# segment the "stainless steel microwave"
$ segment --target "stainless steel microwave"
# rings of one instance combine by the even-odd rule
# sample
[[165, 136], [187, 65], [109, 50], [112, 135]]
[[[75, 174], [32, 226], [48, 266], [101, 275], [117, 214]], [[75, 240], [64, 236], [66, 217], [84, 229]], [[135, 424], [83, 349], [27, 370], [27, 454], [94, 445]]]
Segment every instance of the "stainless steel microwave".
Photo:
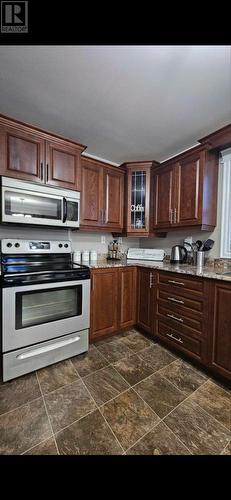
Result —
[[1, 223], [27, 224], [51, 226], [79, 228], [80, 219], [80, 192], [74, 191], [37, 184], [6, 177], [1, 177]]

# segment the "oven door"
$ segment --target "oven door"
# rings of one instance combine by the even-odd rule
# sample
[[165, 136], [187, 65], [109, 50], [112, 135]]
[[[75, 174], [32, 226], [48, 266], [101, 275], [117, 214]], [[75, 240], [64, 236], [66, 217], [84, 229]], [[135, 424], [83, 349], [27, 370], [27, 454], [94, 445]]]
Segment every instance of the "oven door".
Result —
[[74, 281], [43, 284], [3, 288], [2, 293], [2, 322], [3, 352], [7, 352], [22, 347], [28, 346], [71, 333], [89, 328], [90, 283], [90, 280], [83, 280], [79, 281]]

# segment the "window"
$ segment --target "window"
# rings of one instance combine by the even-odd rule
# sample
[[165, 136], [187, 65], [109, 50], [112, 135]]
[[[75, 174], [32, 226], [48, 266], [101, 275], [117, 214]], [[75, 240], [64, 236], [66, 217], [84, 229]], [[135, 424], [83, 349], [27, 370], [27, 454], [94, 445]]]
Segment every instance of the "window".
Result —
[[231, 149], [228, 149], [221, 152], [221, 158], [222, 178], [223, 176], [222, 185], [222, 202], [221, 225], [221, 249], [220, 254], [221, 258], [231, 258]]

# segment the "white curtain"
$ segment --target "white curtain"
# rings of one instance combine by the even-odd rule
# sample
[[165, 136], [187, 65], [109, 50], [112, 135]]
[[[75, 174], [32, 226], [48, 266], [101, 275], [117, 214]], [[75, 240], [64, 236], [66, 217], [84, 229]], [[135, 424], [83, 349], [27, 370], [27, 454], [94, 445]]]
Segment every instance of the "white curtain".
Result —
[[231, 258], [231, 148], [225, 150], [221, 152], [221, 164], [223, 181], [222, 200], [221, 230], [221, 245], [220, 254], [221, 258]]

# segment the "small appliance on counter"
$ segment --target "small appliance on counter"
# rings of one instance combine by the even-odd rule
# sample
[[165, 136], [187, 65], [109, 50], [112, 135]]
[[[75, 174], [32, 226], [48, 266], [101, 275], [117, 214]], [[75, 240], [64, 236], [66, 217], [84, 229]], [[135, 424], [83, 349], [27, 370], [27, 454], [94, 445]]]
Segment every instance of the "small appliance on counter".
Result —
[[175, 263], [173, 264], [179, 263], [181, 264], [186, 263], [187, 259], [187, 255], [188, 253], [185, 247], [180, 245], [176, 245], [172, 247], [171, 254], [170, 263]]
[[108, 248], [108, 254], [107, 259], [110, 260], [121, 260], [122, 256], [121, 249], [120, 245], [117, 240], [113, 240], [113, 241], [109, 243]]
[[148, 260], [159, 261], [163, 261], [165, 254], [164, 250], [160, 249], [155, 249], [133, 248], [129, 248], [127, 254], [127, 260], [131, 259], [138, 260]]

